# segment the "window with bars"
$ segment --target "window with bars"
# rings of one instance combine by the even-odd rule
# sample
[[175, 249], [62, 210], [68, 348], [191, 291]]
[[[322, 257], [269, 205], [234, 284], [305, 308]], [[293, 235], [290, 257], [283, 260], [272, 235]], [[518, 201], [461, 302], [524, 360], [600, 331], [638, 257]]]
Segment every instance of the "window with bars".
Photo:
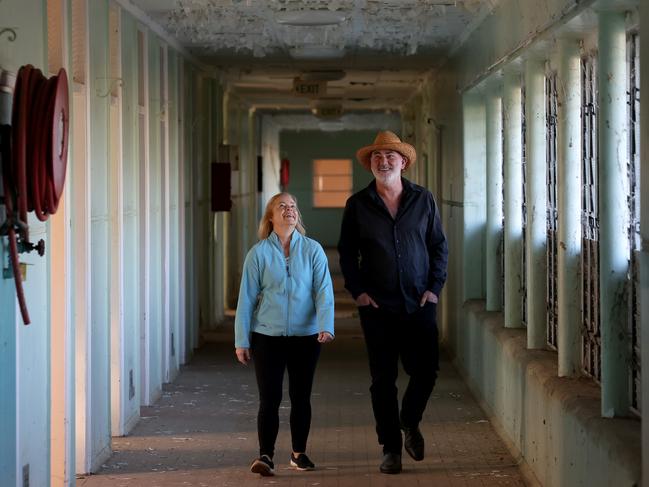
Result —
[[501, 305], [504, 310], [504, 305], [506, 292], [505, 281], [505, 245], [504, 241], [505, 215], [505, 203], [506, 199], [505, 194], [505, 149], [506, 145], [505, 130], [506, 123], [505, 116], [505, 109], [502, 98], [500, 98], [501, 126], [501, 162], [500, 160], [501, 176], [500, 186], [501, 190], [501, 203], [500, 214], [501, 218], [500, 239], [498, 252], [500, 257], [500, 274], [501, 296]]
[[527, 295], [526, 276], [527, 272], [526, 263], [526, 241], [527, 219], [526, 209], [527, 205], [527, 198], [526, 191], [527, 185], [526, 148], [526, 134], [525, 87], [522, 87], [521, 92], [521, 159], [522, 181], [522, 221], [521, 276], [521, 311], [522, 323], [527, 327]]
[[641, 411], [641, 375], [640, 360], [641, 356], [640, 341], [639, 279], [638, 256], [641, 249], [640, 222], [640, 77], [639, 54], [639, 38], [636, 32], [629, 35], [627, 50], [627, 58], [629, 78], [628, 99], [629, 127], [629, 149], [628, 168], [630, 193], [629, 198], [630, 220], [629, 235], [630, 239], [629, 294], [629, 326], [632, 342], [630, 374], [631, 406], [633, 412], [640, 415]]
[[347, 199], [351, 196], [352, 190], [352, 163], [351, 159], [317, 159], [313, 161], [313, 206], [316, 208], [344, 208]]
[[581, 207], [582, 239], [581, 265], [582, 269], [582, 367], [584, 372], [599, 382], [601, 378], [601, 342], [600, 319], [599, 266], [599, 212], [598, 189], [599, 172], [598, 155], [598, 132], [597, 128], [598, 118], [597, 95], [597, 61], [593, 55], [582, 59], [581, 66], [582, 105], [581, 122], [582, 146], [582, 203]]
[[558, 300], [557, 295], [557, 221], [558, 216], [557, 203], [557, 111], [558, 102], [557, 97], [557, 75], [555, 71], [546, 75], [546, 129], [547, 135], [546, 139], [547, 195], [547, 344], [556, 351], [557, 347]]

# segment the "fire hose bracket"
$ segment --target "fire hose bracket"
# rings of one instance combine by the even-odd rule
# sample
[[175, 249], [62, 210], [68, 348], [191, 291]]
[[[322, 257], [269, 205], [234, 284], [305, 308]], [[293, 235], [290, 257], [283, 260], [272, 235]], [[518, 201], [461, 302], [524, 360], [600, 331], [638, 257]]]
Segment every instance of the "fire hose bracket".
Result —
[[36, 244], [26, 241], [22, 241], [18, 242], [18, 249], [19, 253], [29, 253], [34, 250], [36, 250], [39, 256], [43, 256], [45, 252], [45, 243], [43, 239], [40, 239]]
[[[41, 238], [36, 244], [20, 239], [17, 242], [17, 247], [18, 253], [29, 253], [35, 249], [41, 258], [45, 252], [45, 241]], [[26, 226], [18, 220], [13, 222], [5, 221], [0, 227], [0, 237], [9, 235], [9, 228], [15, 228], [20, 236], [20, 229]], [[7, 262], [3, 263], [2, 276], [5, 279], [14, 279], [14, 269], [11, 261], [8, 257]], [[27, 264], [23, 263], [19, 263], [19, 270], [22, 275], [22, 280], [26, 281], [26, 274]]]
[[[41, 239], [35, 244], [23, 239], [25, 238], [20, 238], [17, 242], [17, 247], [18, 253], [29, 253], [36, 250], [39, 256], [44, 256], [46, 247], [45, 241]], [[8, 236], [10, 228], [14, 228], [19, 235], [21, 235], [20, 230], [23, 226], [19, 224], [11, 225], [4, 223], [0, 228], [0, 236]]]
[[[14, 279], [14, 270], [11, 261], [7, 261], [6, 266], [3, 266], [3, 279]], [[19, 263], [20, 268], [19, 270], [22, 276], [22, 281], [25, 281], [26, 279], [27, 264], [23, 263]]]
[[13, 267], [9, 261], [4, 267], [3, 265], [3, 279], [14, 279], [14, 276]]

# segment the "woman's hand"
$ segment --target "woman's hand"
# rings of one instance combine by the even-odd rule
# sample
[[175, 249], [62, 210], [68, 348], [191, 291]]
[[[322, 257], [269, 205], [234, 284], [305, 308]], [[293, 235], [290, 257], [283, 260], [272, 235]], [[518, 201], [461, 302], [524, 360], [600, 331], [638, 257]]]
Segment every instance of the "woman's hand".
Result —
[[251, 353], [249, 348], [240, 348], [238, 346], [235, 350], [236, 355], [239, 362], [245, 365], [246, 365], [250, 362], [251, 358]]
[[327, 343], [333, 341], [334, 339], [333, 335], [329, 332], [323, 331], [324, 332], [319, 332], [317, 340], [321, 343]]

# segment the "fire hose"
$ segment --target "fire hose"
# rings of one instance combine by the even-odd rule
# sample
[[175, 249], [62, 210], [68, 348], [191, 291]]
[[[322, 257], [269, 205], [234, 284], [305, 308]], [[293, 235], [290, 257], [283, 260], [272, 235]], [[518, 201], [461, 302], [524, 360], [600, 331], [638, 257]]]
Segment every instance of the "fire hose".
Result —
[[44, 243], [42, 239], [36, 246], [29, 241], [29, 231], [27, 221], [28, 212], [33, 211], [38, 219], [44, 222], [57, 211], [65, 180], [68, 150], [69, 109], [68, 98], [68, 83], [65, 70], [61, 69], [57, 75], [47, 79], [38, 68], [25, 64], [18, 72], [13, 98], [12, 121], [9, 137], [4, 137], [5, 142], [2, 149], [2, 172], [7, 219], [0, 232], [8, 235], [10, 259], [13, 270], [16, 292], [23, 321], [27, 326], [30, 322], [23, 289], [18, 256], [19, 252], [35, 250], [42, 256], [44, 252]]

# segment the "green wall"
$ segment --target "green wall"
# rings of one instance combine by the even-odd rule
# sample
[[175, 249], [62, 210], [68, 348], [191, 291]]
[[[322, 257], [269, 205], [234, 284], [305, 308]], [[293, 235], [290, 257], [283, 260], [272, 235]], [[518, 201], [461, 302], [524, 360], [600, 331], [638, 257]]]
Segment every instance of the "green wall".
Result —
[[327, 132], [306, 130], [308, 131], [280, 131], [280, 156], [290, 160], [290, 182], [287, 190], [298, 198], [298, 205], [302, 215], [308, 236], [318, 241], [325, 247], [336, 247], [338, 240], [343, 208], [314, 208], [312, 203], [313, 199], [312, 190], [312, 163], [313, 159], [330, 158], [348, 158], [353, 159], [353, 193], [365, 187], [372, 179], [371, 173], [365, 170], [355, 159], [355, 153], [360, 147], [371, 144], [376, 135], [376, 131], [353, 131]]

